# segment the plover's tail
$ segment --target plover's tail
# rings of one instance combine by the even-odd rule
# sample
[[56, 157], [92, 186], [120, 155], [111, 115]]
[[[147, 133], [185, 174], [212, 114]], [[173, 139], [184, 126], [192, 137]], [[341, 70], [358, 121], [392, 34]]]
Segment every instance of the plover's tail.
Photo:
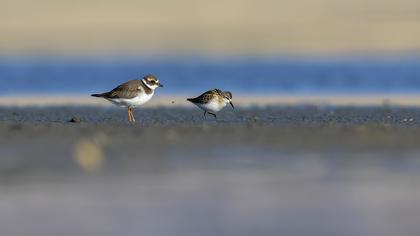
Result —
[[105, 94], [91, 94], [92, 97], [104, 97]]

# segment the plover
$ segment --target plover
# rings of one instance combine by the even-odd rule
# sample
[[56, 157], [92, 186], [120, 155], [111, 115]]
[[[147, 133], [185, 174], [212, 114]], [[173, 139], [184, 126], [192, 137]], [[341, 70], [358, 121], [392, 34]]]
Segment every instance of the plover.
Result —
[[141, 79], [131, 80], [127, 82], [122, 84], [110, 91], [100, 94], [93, 94], [90, 96], [104, 98], [113, 103], [119, 106], [128, 108], [128, 122], [135, 122], [133, 108], [143, 104], [150, 100], [154, 94], [154, 90], [158, 87], [163, 87], [163, 85], [159, 83], [159, 80], [153, 75], [149, 74]]
[[204, 111], [204, 116], [206, 119], [206, 114], [208, 113], [214, 116], [214, 118], [217, 118], [216, 113], [226, 106], [228, 104], [230, 104], [234, 109], [234, 106], [232, 102], [232, 93], [228, 91], [222, 91], [218, 89], [213, 89], [206, 92], [195, 98], [187, 98], [187, 100], [191, 102], [200, 108]]

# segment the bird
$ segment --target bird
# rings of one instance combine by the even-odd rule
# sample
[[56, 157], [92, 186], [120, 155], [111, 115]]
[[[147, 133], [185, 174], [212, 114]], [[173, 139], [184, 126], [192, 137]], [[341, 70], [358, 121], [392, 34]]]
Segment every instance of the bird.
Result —
[[93, 94], [90, 96], [104, 98], [112, 103], [121, 107], [127, 107], [128, 111], [128, 122], [135, 122], [135, 119], [133, 109], [149, 101], [153, 97], [155, 89], [163, 86], [155, 76], [151, 74], [148, 74], [141, 79], [137, 79], [131, 80], [120, 85], [108, 92], [97, 94]]
[[204, 118], [206, 118], [206, 114], [208, 113], [214, 116], [215, 120], [217, 117], [216, 113], [226, 106], [228, 104], [230, 104], [234, 110], [234, 106], [232, 102], [232, 93], [228, 91], [223, 91], [219, 89], [213, 89], [208, 91], [207, 91], [200, 95], [200, 96], [193, 98], [187, 98], [187, 101], [189, 101], [194, 104], [200, 108], [204, 111]]

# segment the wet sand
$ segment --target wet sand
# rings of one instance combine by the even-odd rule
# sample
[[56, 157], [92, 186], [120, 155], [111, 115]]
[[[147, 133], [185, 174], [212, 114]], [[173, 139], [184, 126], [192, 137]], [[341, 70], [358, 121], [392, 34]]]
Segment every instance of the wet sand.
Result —
[[[145, 108], [136, 112], [137, 124], [127, 124], [125, 110], [111, 107], [68, 107], [38, 107], [0, 108], [0, 228], [3, 235], [234, 235], [419, 235], [418, 219], [420, 215], [420, 109], [387, 106], [365, 107], [303, 106], [239, 107], [235, 110], [227, 109], [220, 113], [217, 121], [209, 117], [204, 121], [200, 110], [185, 108]], [[73, 116], [81, 119], [81, 123], [68, 123]]]
[[[356, 106], [369, 107], [385, 106], [414, 107], [420, 106], [420, 96], [413, 94], [343, 94], [314, 94], [309, 95], [297, 94], [285, 94], [281, 95], [275, 94], [256, 95], [249, 96], [241, 94], [234, 96], [234, 101], [236, 105], [244, 107], [289, 106], [301, 106], [305, 105], [314, 106]], [[99, 107], [109, 107], [113, 105], [105, 100], [91, 97], [85, 94], [69, 94], [61, 96], [57, 95], [41, 95], [32, 94], [28, 95], [12, 95], [0, 96], [0, 107], [43, 107], [47, 106], [62, 107], [75, 106], [84, 107], [88, 106]], [[160, 94], [141, 107], [154, 108], [158, 107], [173, 108], [191, 108], [191, 103], [184, 99], [193, 95], [187, 94], [182, 95], [176, 94], [170, 94], [160, 95]]]

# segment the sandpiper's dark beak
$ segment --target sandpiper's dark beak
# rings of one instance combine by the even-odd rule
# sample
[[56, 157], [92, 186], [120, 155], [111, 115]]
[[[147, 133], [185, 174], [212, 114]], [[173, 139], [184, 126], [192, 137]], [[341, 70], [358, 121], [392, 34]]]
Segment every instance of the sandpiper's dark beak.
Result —
[[163, 84], [159, 83], [158, 82], [158, 87], [164, 87]]
[[232, 102], [230, 101], [229, 103], [232, 107], [234, 110], [234, 106]]

